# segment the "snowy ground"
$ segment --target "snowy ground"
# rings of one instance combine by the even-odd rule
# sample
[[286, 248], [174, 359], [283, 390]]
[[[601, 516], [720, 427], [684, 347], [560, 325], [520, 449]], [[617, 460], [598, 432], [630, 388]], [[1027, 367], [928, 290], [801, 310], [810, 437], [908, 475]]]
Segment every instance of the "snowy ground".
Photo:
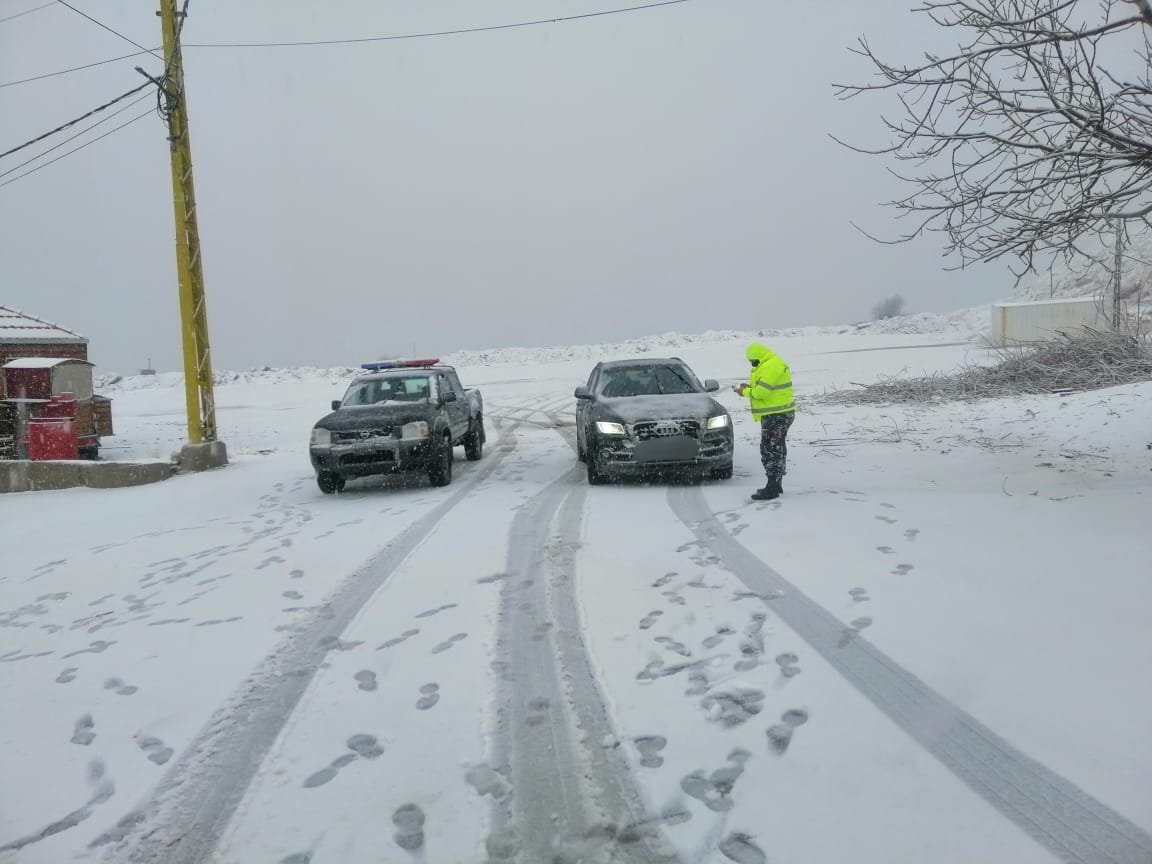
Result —
[[[362, 480], [334, 498], [317, 492], [306, 457], [307, 430], [344, 386], [340, 371], [246, 373], [217, 388], [220, 427], [234, 460], [227, 469], [146, 487], [0, 495], [4, 556], [0, 571], [0, 862], [122, 861], [321, 864], [328, 862], [731, 862], [1152, 862], [1150, 619], [1152, 384], [1067, 396], [940, 406], [843, 408], [815, 400], [822, 391], [887, 374], [945, 369], [986, 356], [967, 337], [816, 332], [770, 340], [792, 364], [804, 407], [792, 431], [785, 499], [764, 505], [746, 498], [760, 481], [755, 430], [731, 392], [720, 396], [737, 415], [737, 477], [719, 484], [586, 487], [571, 445], [572, 390], [591, 369], [584, 349], [472, 357], [461, 376], [484, 392], [491, 435], [482, 462], [459, 462], [452, 487]], [[129, 379], [112, 390], [118, 432], [110, 458], [165, 458], [183, 438], [182, 393], [171, 378]], [[709, 338], [648, 339], [646, 354], [676, 353], [704, 376], [733, 382], [744, 373], [742, 340], [719, 333]]]

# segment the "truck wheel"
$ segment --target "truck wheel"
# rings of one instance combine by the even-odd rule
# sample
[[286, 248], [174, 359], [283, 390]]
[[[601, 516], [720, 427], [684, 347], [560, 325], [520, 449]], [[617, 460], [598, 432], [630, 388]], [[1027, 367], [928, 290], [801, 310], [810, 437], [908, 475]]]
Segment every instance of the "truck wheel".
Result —
[[599, 455], [595, 447], [590, 445], [585, 454], [585, 460], [587, 471], [587, 478], [589, 485], [601, 485], [605, 483], [607, 479], [600, 465], [600, 460]]
[[325, 494], [332, 494], [343, 491], [345, 484], [345, 478], [333, 472], [324, 471], [317, 474], [317, 484], [321, 492]]
[[482, 458], [484, 441], [483, 424], [483, 420], [480, 415], [474, 420], [470, 430], [464, 438], [464, 446], [466, 458], [470, 461], [477, 461]]
[[442, 487], [447, 486], [452, 482], [453, 464], [453, 450], [450, 436], [445, 436], [440, 447], [434, 455], [432, 463], [429, 467], [428, 472], [431, 485], [435, 487]]

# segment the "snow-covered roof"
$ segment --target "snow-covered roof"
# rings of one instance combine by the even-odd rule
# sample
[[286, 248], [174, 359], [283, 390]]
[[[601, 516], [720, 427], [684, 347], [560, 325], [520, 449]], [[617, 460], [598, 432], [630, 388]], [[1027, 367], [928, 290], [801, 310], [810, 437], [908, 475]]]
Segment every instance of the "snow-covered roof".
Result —
[[0, 305], [0, 344], [11, 343], [87, 343], [87, 339], [79, 334], [62, 326], [27, 314], [11, 308]]
[[85, 361], [69, 358], [51, 358], [27, 357], [25, 358], [18, 358], [10, 361], [2, 367], [6, 369], [48, 369], [64, 363], [80, 363], [91, 366], [95, 365]]
[[996, 307], [1025, 307], [1055, 305], [1063, 305], [1079, 303], [1084, 304], [1093, 304], [1097, 303], [1097, 299], [1090, 297], [1056, 297], [1045, 300], [1011, 301], [1012, 302], [997, 302], [993, 304]]

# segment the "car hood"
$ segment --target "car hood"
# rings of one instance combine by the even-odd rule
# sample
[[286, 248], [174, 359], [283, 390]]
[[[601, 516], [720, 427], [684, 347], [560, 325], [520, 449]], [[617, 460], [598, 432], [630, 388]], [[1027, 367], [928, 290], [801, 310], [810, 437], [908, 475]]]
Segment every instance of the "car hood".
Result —
[[702, 418], [726, 412], [724, 408], [709, 395], [700, 393], [686, 394], [642, 396], [611, 398], [601, 398], [598, 403], [599, 412], [606, 416], [611, 416], [625, 423], [633, 423], [650, 420], [696, 418]]
[[345, 408], [329, 414], [317, 421], [314, 427], [337, 431], [354, 431], [382, 426], [394, 426], [417, 421], [429, 421], [431, 417], [431, 408], [426, 404], [394, 404]]

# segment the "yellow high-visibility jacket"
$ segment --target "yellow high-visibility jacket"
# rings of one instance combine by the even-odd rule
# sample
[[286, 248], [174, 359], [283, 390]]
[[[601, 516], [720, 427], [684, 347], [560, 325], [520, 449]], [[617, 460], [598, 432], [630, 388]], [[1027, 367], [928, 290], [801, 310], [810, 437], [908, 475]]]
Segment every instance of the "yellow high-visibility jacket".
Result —
[[750, 401], [750, 406], [753, 418], [758, 420], [765, 416], [794, 412], [795, 408], [793, 387], [790, 369], [787, 363], [767, 347], [759, 343], [751, 343], [746, 350], [746, 356], [749, 361], [758, 360], [759, 364], [752, 369], [746, 394]]

